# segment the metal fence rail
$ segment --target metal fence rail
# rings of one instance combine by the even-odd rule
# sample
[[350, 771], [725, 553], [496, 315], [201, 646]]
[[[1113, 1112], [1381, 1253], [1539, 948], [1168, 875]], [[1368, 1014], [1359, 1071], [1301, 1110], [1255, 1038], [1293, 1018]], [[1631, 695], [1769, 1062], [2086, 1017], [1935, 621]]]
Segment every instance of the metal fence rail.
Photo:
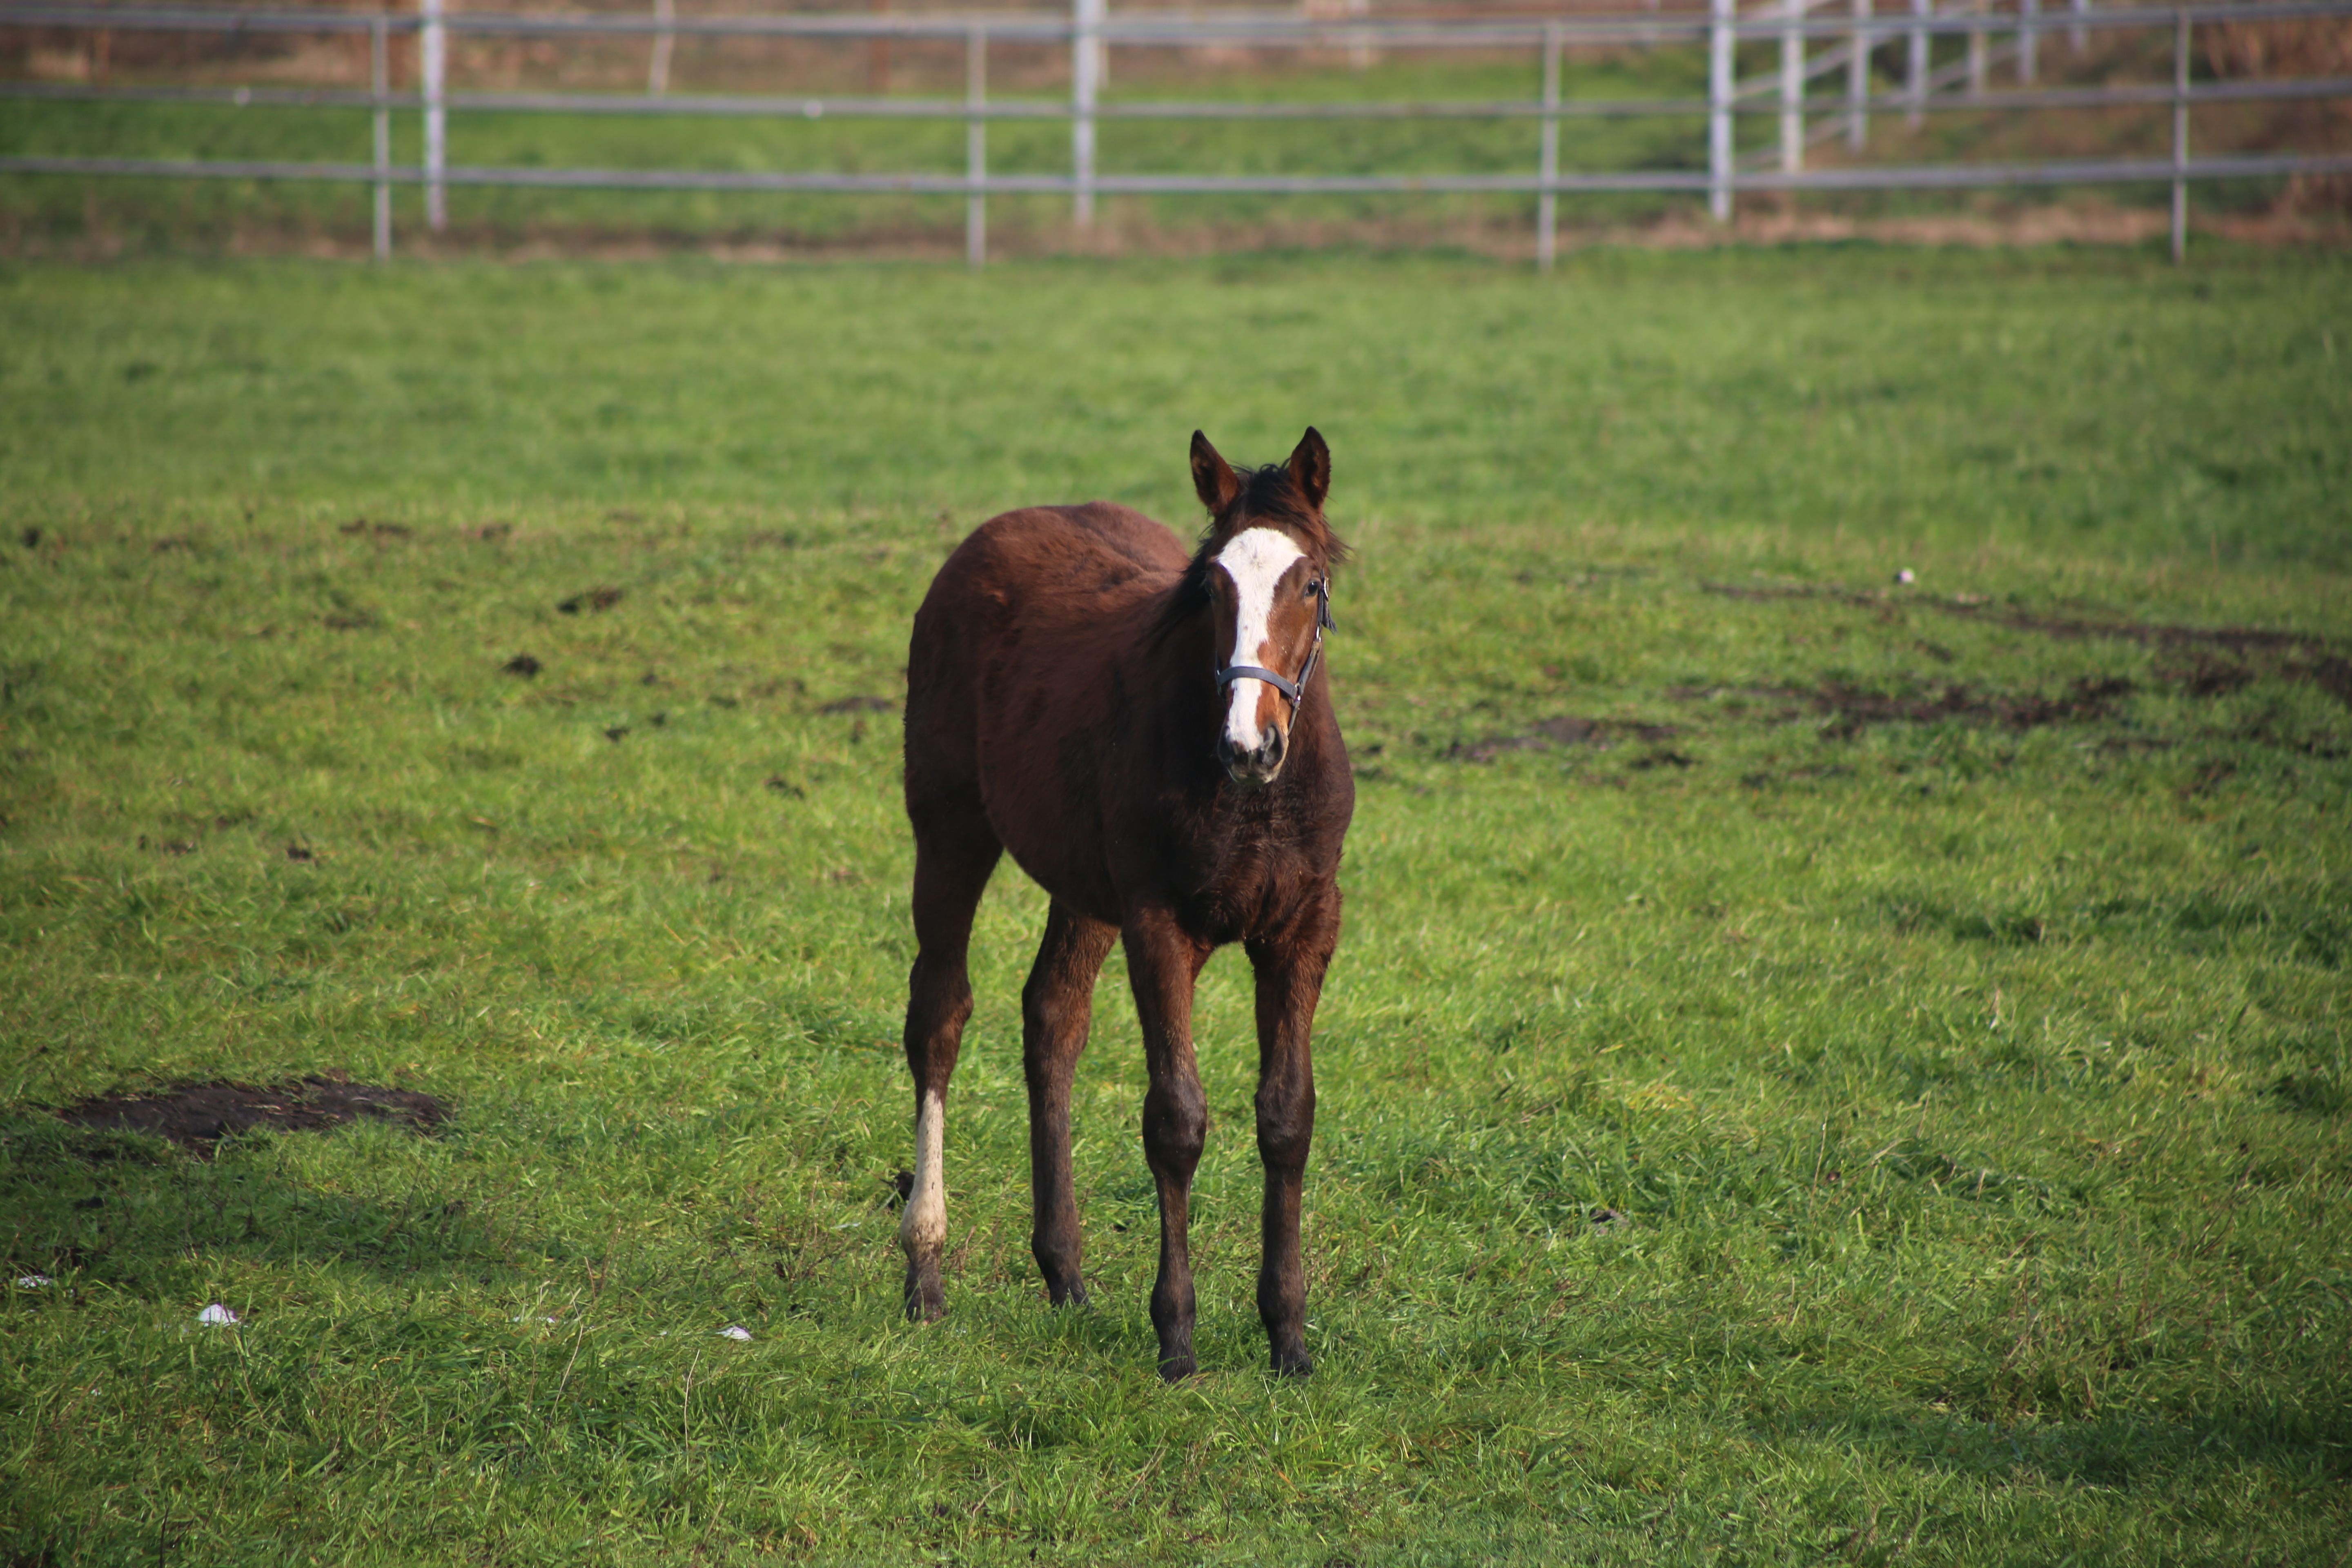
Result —
[[[0, 26], [233, 34], [364, 34], [371, 40], [371, 89], [86, 85], [0, 80], [0, 98], [371, 109], [373, 163], [0, 155], [0, 174], [331, 182], [373, 185], [375, 253], [390, 255], [393, 187], [423, 186], [433, 227], [445, 224], [446, 187], [961, 195], [967, 198], [967, 253], [975, 267], [985, 259], [986, 198], [999, 195], [1066, 195], [1083, 225], [1099, 195], [1534, 194], [1538, 263], [1551, 264], [1560, 195], [1701, 193], [1722, 221], [1740, 191], [1845, 191], [2169, 183], [2176, 259], [2186, 243], [2186, 187], [2195, 181], [2352, 172], [2352, 151], [2190, 156], [2189, 115], [2196, 107], [2223, 103], [2352, 98], [2352, 77], [2190, 82], [2194, 28], [2352, 16], [2352, 0], [2256, 0], [2252, 3], [2042, 10], [2038, 0], [1998, 15], [1969, 0], [1911, 0], [1908, 15], [1875, 16], [1874, 0], [1846, 0], [1848, 16], [1811, 16], [1839, 0], [1765, 0], [1743, 16], [1733, 0], [1710, 0], [1710, 13], [1428, 22], [1265, 14], [1107, 17], [1101, 0], [1076, 0], [1069, 18], [1034, 13], [677, 17], [667, 0], [650, 16], [445, 13], [442, 0], [421, 0], [418, 14], [0, 5]], [[446, 160], [446, 116], [451, 112], [957, 120], [967, 125], [964, 172], [873, 174], [461, 166]], [[1510, 174], [1234, 175], [1102, 172], [1094, 155], [1099, 121], [1537, 120], [1541, 131], [1537, 168]], [[1103, 51], [1109, 46], [1192, 47], [1235, 44], [1262, 48], [1537, 48], [1542, 69], [1538, 99], [1482, 101], [1267, 103], [1100, 100]], [[1806, 148], [1842, 133], [1861, 151], [1872, 111], [2029, 111], [2163, 105], [2173, 109], [2171, 156], [1806, 169]], [[677, 37], [929, 39], [962, 45], [967, 90], [961, 99], [666, 93], [667, 39]], [[446, 41], [450, 34], [651, 38], [657, 47], [647, 94], [448, 90]], [[1990, 66], [2005, 59], [2031, 84], [2042, 35], [2063, 30], [2077, 48], [2091, 29], [2170, 32], [2171, 83], [1992, 89]], [[1568, 47], [1705, 45], [1710, 66], [1706, 98], [1594, 100], [1561, 96], [1561, 54]], [[1708, 158], [1700, 170], [1561, 171], [1558, 123], [1578, 118], [1685, 118], [1704, 121]], [[1073, 88], [1067, 100], [989, 100], [986, 66], [991, 43], [1070, 46]], [[1069, 121], [1074, 140], [1068, 174], [990, 173], [985, 126], [998, 120]], [[425, 130], [423, 163], [391, 162], [390, 115], [419, 111]], [[1740, 114], [1779, 118], [1779, 146], [1735, 158], [1732, 121]], [[391, 38], [417, 37], [421, 79], [412, 92], [389, 89]], [[1777, 42], [1780, 70], [1741, 81], [1733, 75], [1738, 44]], [[1899, 42], [1906, 67], [1900, 86], [1871, 91], [1870, 60]], [[1928, 40], [1943, 35], [1967, 38], [1964, 59], [1931, 71]], [[1814, 95], [1811, 82], [1843, 71], [1843, 92]]]

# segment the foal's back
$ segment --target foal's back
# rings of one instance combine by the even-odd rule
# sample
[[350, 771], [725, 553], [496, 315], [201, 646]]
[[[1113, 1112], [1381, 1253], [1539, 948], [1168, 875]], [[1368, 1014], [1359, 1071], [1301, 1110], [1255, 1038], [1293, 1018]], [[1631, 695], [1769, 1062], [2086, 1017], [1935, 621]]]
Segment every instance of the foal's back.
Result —
[[[1095, 502], [1081, 506], [1028, 508], [1002, 514], [981, 526], [953, 552], [939, 573], [915, 620], [914, 652], [919, 658], [931, 647], [960, 665], [974, 637], [988, 638], [991, 655], [1006, 653], [994, 640], [1008, 637], [1015, 645], [1029, 633], [1076, 618], [1097, 623], [1116, 600], [1162, 592], [1187, 564], [1188, 554], [1169, 529], [1137, 510], [1111, 503]], [[962, 646], [938, 647], [940, 636], [951, 628], [962, 634]]]
[[1051, 891], [1116, 920], [1116, 899], [1107, 885], [1055, 887], [1055, 881], [1097, 883], [1082, 846], [1100, 843], [1101, 805], [1087, 755], [1111, 715], [1109, 694], [1138, 657], [1152, 616], [1188, 563], [1189, 554], [1168, 528], [1137, 510], [1106, 501], [1079, 506], [1027, 508], [1001, 515], [982, 525], [947, 559], [916, 616], [909, 652], [906, 723], [907, 802], [918, 832], [976, 816]]

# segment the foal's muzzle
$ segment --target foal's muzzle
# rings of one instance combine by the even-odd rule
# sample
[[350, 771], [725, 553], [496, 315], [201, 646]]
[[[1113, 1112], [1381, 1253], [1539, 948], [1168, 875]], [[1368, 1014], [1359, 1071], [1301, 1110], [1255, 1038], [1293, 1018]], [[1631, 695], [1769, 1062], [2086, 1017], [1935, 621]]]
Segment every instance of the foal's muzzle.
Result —
[[1286, 752], [1286, 738], [1277, 725], [1269, 724], [1263, 727], [1256, 745], [1245, 749], [1237, 745], [1227, 736], [1221, 734], [1215, 746], [1217, 759], [1232, 781], [1245, 787], [1259, 787], [1272, 782], [1279, 773]]

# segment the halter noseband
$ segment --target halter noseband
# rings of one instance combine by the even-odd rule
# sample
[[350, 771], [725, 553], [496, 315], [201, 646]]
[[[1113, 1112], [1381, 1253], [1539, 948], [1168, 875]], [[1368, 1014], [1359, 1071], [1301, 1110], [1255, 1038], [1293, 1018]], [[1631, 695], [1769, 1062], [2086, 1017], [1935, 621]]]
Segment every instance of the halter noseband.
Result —
[[1318, 601], [1313, 645], [1296, 682], [1273, 670], [1257, 666], [1235, 664], [1226, 666], [1216, 672], [1216, 684], [1222, 691], [1237, 679], [1251, 679], [1269, 684], [1289, 700], [1295, 713], [1303, 702], [1305, 689], [1319, 659], [1324, 630], [1337, 630], [1330, 610], [1328, 580], [1318, 575], [1311, 590]]

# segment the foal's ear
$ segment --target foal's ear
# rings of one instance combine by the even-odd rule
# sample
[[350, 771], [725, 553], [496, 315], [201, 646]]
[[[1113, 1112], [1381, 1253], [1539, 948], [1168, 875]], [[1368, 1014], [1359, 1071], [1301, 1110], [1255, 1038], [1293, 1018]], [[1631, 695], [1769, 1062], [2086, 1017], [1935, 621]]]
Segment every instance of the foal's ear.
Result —
[[1288, 460], [1288, 470], [1298, 491], [1310, 507], [1319, 512], [1328, 491], [1331, 468], [1329, 450], [1323, 438], [1314, 427], [1308, 426]]
[[1213, 520], [1221, 518], [1241, 491], [1240, 480], [1202, 432], [1196, 429], [1192, 437], [1190, 461], [1197, 495]]

